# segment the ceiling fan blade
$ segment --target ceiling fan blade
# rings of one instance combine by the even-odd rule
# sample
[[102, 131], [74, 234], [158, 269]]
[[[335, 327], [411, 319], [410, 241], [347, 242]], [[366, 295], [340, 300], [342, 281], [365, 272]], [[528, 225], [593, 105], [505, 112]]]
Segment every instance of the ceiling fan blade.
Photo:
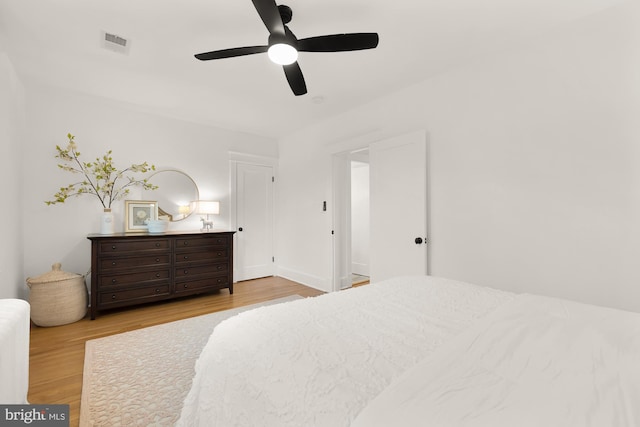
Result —
[[198, 59], [204, 61], [208, 60], [228, 58], [248, 55], [267, 52], [269, 46], [251, 46], [247, 47], [233, 48], [220, 50], [197, 54], [194, 56]]
[[306, 84], [300, 67], [296, 61], [292, 64], [283, 66], [284, 71], [287, 79], [292, 90], [295, 95], [298, 96], [306, 94], [307, 92]]
[[284, 24], [277, 6], [274, 0], [252, 0], [253, 4], [268, 30], [270, 34], [278, 34], [285, 35]]
[[332, 52], [362, 50], [375, 48], [378, 45], [379, 37], [377, 33], [353, 33], [349, 34], [338, 34], [312, 37], [298, 40], [298, 50], [312, 52]]

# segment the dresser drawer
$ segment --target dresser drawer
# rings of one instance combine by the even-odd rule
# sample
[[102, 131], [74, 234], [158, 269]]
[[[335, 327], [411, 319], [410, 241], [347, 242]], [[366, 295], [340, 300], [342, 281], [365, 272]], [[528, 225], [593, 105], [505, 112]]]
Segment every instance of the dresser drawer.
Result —
[[170, 277], [170, 269], [157, 269], [143, 272], [134, 272], [119, 274], [106, 274], [98, 276], [98, 284], [100, 287], [107, 286], [115, 286], [135, 284], [154, 281], [167, 281]]
[[226, 248], [202, 248], [202, 251], [192, 252], [183, 252], [175, 254], [175, 260], [176, 264], [190, 263], [197, 262], [204, 262], [209, 263], [214, 262], [218, 262], [223, 259], [229, 259], [229, 250]]
[[227, 247], [230, 243], [231, 236], [216, 236], [216, 235], [204, 233], [197, 237], [188, 237], [176, 239], [176, 247], [175, 245], [176, 253], [185, 249], [211, 247]]
[[153, 266], [158, 265], [169, 265], [171, 258], [169, 253], [165, 254], [156, 255], [140, 257], [129, 256], [131, 257], [107, 258], [103, 258], [99, 260], [99, 267], [102, 271], [106, 271], [129, 268]]
[[154, 238], [152, 239], [126, 240], [113, 240], [100, 242], [99, 248], [102, 255], [110, 253], [117, 254], [123, 254], [132, 252], [152, 250], [170, 250], [170, 241], [167, 239], [158, 239]]
[[229, 271], [229, 267], [228, 263], [221, 263], [213, 266], [209, 265], [186, 266], [182, 268], [177, 268], [175, 271], [175, 279], [180, 280], [184, 278], [190, 278], [190, 277], [206, 275], [213, 276], [221, 274], [225, 274]]
[[114, 305], [127, 302], [134, 300], [141, 300], [159, 298], [163, 298], [170, 295], [170, 287], [168, 283], [163, 285], [149, 286], [145, 287], [107, 292], [101, 292], [99, 296], [99, 303], [101, 306]]
[[210, 290], [221, 289], [229, 286], [229, 276], [217, 276], [219, 277], [206, 278], [175, 283], [175, 291], [177, 294], [181, 294], [203, 292]]

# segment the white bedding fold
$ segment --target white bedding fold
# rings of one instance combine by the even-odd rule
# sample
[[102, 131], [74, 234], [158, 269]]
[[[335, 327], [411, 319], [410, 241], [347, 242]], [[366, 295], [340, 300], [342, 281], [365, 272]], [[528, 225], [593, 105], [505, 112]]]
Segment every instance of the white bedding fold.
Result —
[[245, 312], [220, 324], [215, 330], [197, 362], [193, 385], [185, 401], [178, 426], [222, 426], [335, 427], [348, 426], [358, 413], [395, 378], [497, 307], [513, 298], [513, 294], [444, 279], [423, 276], [401, 278], [340, 292]]
[[443, 346], [431, 357], [409, 369], [379, 395], [358, 416], [351, 427], [424, 426], [465, 426], [510, 427], [514, 426], [577, 427], [606, 427], [640, 426], [640, 314], [621, 311], [539, 296], [521, 295], [486, 317]]

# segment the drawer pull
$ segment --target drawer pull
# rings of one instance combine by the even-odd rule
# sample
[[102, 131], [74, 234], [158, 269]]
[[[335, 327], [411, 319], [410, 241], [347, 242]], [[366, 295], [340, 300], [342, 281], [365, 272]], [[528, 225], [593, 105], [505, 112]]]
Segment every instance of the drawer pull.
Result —
[[184, 284], [184, 287], [185, 289], [188, 288], [188, 284]]
[[160, 289], [155, 289], [156, 294], [157, 293], [160, 293], [161, 292]]
[[116, 250], [116, 245], [112, 245], [112, 250]]
[[188, 244], [188, 241], [184, 241], [183, 245], [184, 243], [184, 246], [188, 246], [189, 242]]
[[113, 299], [111, 300], [115, 300], [116, 299], [116, 295], [114, 293], [111, 298]]
[[189, 258], [186, 254], [184, 257], [183, 255], [183, 259], [186, 260]]
[[156, 242], [155, 245], [156, 247], [160, 247], [160, 243], [158, 242]]
[[217, 270], [219, 270], [219, 271], [223, 269], [223, 267], [221, 266], [217, 266]]
[[113, 278], [111, 282], [113, 283], [111, 284], [113, 284], [117, 283], [117, 279]]
[[223, 253], [219, 252], [217, 254], [218, 257], [222, 257], [223, 255]]
[[116, 266], [117, 264], [114, 260], [112, 263], [112, 266]]
[[156, 273], [155, 277], [158, 278], [160, 277], [160, 273]]
[[185, 269], [184, 272], [185, 275], [189, 274], [188, 273], [188, 269]]

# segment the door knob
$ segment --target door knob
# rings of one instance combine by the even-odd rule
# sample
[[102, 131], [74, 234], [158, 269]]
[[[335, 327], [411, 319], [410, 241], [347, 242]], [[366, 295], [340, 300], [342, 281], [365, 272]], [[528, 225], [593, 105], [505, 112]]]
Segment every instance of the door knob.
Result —
[[243, 227], [239, 227], [238, 230], [240, 232], [244, 231], [243, 230]]
[[420, 237], [416, 237], [415, 239], [415, 243], [418, 245], [423, 243], [423, 239]]

